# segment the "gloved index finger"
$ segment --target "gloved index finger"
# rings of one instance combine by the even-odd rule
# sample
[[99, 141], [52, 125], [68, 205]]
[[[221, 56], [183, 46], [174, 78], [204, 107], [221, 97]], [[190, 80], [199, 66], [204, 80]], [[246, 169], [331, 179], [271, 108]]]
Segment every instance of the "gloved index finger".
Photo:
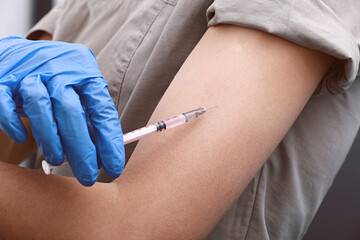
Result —
[[19, 92], [23, 100], [23, 108], [25, 113], [29, 118], [31, 130], [39, 148], [47, 161], [53, 165], [60, 165], [64, 159], [63, 149], [61, 145], [60, 139], [57, 133], [58, 131], [56, 124], [54, 121], [53, 116], [52, 105], [46, 88], [40, 79], [40, 75], [34, 76], [29, 75], [22, 80], [19, 85]]
[[108, 175], [113, 178], [117, 178], [123, 170], [125, 163], [125, 153], [123, 141], [123, 134], [116, 109], [107, 89], [107, 85], [104, 79], [99, 77], [87, 81], [78, 92], [89, 116], [90, 121], [93, 127], [93, 136], [97, 150], [104, 168]]

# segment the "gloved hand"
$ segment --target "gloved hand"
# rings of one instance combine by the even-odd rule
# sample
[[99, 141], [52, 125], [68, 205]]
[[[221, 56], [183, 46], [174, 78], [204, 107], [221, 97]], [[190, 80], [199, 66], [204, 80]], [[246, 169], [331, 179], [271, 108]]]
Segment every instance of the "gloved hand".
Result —
[[[29, 118], [32, 133], [46, 160], [53, 165], [60, 165], [63, 161], [65, 153], [74, 174], [80, 183], [86, 186], [92, 186], [98, 177], [98, 159], [110, 177], [117, 178], [124, 168], [125, 158], [121, 126], [118, 120], [118, 115], [107, 89], [107, 84], [102, 76], [93, 53], [84, 45], [50, 41], [32, 41], [17, 37], [8, 37], [0, 40], [0, 127], [10, 138], [19, 143], [24, 143], [27, 138], [27, 133], [15, 109], [22, 109]], [[87, 125], [87, 116], [91, 125], [91, 132]]]

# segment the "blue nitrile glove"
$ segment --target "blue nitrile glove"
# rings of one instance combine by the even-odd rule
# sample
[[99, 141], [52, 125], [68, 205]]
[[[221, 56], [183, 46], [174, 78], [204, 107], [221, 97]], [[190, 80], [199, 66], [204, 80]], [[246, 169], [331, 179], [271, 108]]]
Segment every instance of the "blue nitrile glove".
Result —
[[[121, 126], [118, 120], [118, 114], [107, 89], [107, 84], [102, 76], [93, 53], [85, 45], [51, 41], [32, 41], [17, 37], [8, 37], [0, 40], [0, 128], [11, 138], [19, 143], [24, 143], [27, 138], [27, 133], [18, 115], [15, 111], [22, 108], [29, 119], [32, 133], [46, 160], [53, 165], [59, 165], [63, 162], [64, 152], [67, 157], [73, 172], [79, 182], [86, 186], [92, 186], [97, 179], [98, 171], [97, 157], [110, 177], [117, 178], [124, 168], [125, 158]], [[88, 131], [86, 116], [90, 121], [93, 131]]]

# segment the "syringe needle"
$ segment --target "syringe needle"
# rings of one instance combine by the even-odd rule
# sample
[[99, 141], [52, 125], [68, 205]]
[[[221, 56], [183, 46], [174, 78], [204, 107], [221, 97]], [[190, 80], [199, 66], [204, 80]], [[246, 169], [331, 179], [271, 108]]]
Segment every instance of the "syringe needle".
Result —
[[211, 107], [206, 109], [206, 111], [213, 109], [218, 107], [218, 105]]

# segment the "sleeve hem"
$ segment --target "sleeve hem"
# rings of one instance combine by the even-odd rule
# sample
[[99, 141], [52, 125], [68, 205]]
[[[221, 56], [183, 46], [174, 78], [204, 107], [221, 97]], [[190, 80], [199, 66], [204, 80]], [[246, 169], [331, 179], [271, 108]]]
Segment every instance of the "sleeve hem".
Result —
[[[325, 75], [313, 95], [332, 94], [338, 94], [349, 88], [358, 74], [359, 70], [359, 47], [354, 37], [351, 33], [343, 24], [331, 9], [326, 6], [319, 7], [311, 6], [317, 15], [313, 17], [305, 14], [302, 8], [307, 6], [302, 5], [297, 7], [283, 5], [281, 9], [274, 10], [275, 3], [262, 4], [260, 7], [255, 4], [242, 3], [242, 9], [234, 12], [235, 6], [226, 5], [215, 1], [207, 10], [208, 27], [220, 24], [230, 24], [257, 29], [277, 36], [288, 40], [302, 46], [312, 49], [317, 50], [335, 57], [337, 59]], [[263, 10], [260, 14], [259, 9]]]
[[37, 34], [40, 32], [46, 32], [52, 35], [54, 34], [55, 30], [56, 22], [60, 13], [62, 10], [62, 4], [59, 6], [54, 7], [50, 12], [49, 12], [37, 23], [25, 34], [26, 38], [32, 40], [36, 40]]

